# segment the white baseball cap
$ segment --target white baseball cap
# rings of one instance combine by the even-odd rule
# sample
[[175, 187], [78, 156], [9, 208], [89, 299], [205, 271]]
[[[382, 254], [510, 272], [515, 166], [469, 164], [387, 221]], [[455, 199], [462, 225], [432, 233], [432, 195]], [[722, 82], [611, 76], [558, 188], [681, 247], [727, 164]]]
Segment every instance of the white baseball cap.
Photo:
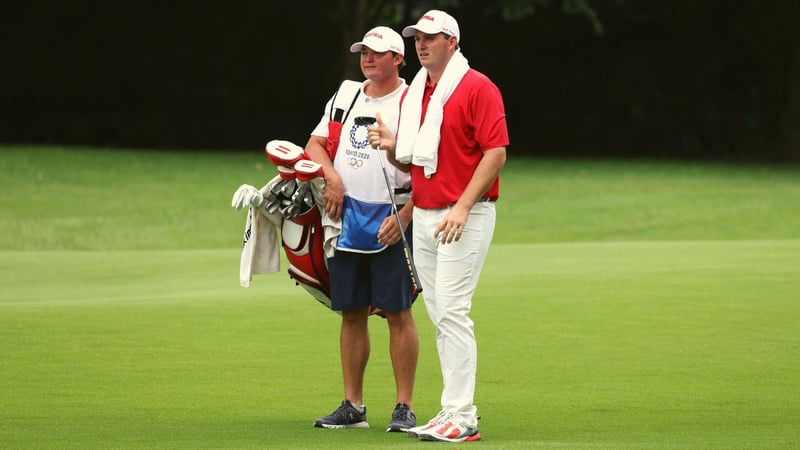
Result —
[[395, 31], [389, 27], [379, 26], [368, 31], [364, 36], [362, 40], [351, 45], [350, 50], [353, 54], [361, 51], [364, 46], [369, 48], [376, 52], [383, 52], [390, 51], [404, 55], [404, 42], [402, 37]]
[[403, 29], [402, 35], [406, 37], [412, 36], [418, 31], [428, 34], [433, 34], [444, 33], [450, 36], [455, 36], [457, 41], [460, 41], [460, 33], [457, 21], [451, 16], [445, 12], [440, 10], [430, 10], [421, 16], [416, 24], [408, 26]]

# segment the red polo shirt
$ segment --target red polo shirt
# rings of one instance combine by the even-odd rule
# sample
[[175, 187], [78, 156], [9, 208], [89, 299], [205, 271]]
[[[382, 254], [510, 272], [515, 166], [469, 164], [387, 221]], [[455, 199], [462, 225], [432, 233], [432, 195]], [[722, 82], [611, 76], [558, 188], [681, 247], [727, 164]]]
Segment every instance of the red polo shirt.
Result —
[[[443, 121], [440, 132], [441, 136], [438, 152], [437, 171], [429, 178], [425, 178], [423, 166], [411, 165], [412, 191], [414, 206], [426, 209], [443, 208], [455, 203], [464, 191], [485, 150], [507, 146], [509, 142], [505, 111], [501, 93], [497, 86], [485, 75], [473, 69], [469, 69], [457, 86], [445, 104], [443, 112]], [[435, 87], [428, 82], [425, 88], [422, 105], [422, 121], [425, 116], [431, 96]], [[494, 201], [499, 197], [499, 176], [492, 184], [485, 196]]]

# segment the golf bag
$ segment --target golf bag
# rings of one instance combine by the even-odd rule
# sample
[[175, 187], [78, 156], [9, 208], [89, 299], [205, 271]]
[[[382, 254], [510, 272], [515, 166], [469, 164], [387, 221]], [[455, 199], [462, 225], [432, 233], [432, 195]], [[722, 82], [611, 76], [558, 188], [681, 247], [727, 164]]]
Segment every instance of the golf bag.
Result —
[[[279, 173], [260, 190], [248, 185], [242, 185], [234, 195], [234, 206], [240, 207], [244, 204], [249, 204], [272, 223], [280, 232], [280, 244], [289, 263], [288, 275], [318, 302], [327, 308], [331, 309], [330, 288], [330, 281], [325, 254], [325, 233], [322, 221], [322, 202], [325, 183], [321, 166], [307, 158], [303, 149], [287, 141], [274, 140], [267, 143], [265, 150], [271, 162], [276, 165]], [[370, 313], [385, 317], [382, 310], [371, 307]], [[245, 232], [246, 243], [253, 228], [249, 222]]]
[[284, 219], [281, 226], [281, 236], [282, 246], [289, 263], [288, 274], [299, 285], [311, 294], [313, 298], [328, 308], [331, 309], [330, 290], [330, 281], [323, 248], [324, 240], [320, 211], [316, 208], [311, 208], [303, 215], [290, 219]]

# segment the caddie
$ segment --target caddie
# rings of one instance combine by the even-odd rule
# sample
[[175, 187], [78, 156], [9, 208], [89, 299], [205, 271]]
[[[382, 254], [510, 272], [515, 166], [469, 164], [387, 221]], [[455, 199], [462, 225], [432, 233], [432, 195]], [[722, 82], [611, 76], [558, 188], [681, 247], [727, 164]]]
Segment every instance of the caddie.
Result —
[[[327, 259], [331, 282], [331, 309], [341, 312], [340, 347], [344, 393], [342, 402], [331, 414], [317, 419], [313, 425], [322, 428], [351, 428], [368, 427], [363, 385], [366, 366], [370, 355], [368, 320], [370, 308], [380, 308], [384, 313], [390, 332], [389, 352], [395, 377], [396, 395], [393, 409], [383, 410], [392, 414], [386, 430], [404, 432], [416, 425], [412, 399], [418, 354], [418, 335], [411, 308], [416, 295], [404, 254], [401, 233], [410, 238], [413, 207], [409, 197], [410, 175], [391, 166], [386, 169], [392, 193], [388, 189], [379, 157], [384, 157], [368, 147], [367, 124], [355, 121], [356, 117], [383, 115], [392, 125], [397, 123], [400, 104], [408, 86], [398, 73], [404, 65], [405, 46], [402, 37], [390, 27], [378, 26], [365, 33], [362, 40], [351, 45], [350, 51], [359, 55], [360, 67], [366, 81], [360, 82], [344, 81], [334, 96], [325, 105], [321, 119], [312, 132], [304, 150], [313, 160], [322, 165], [325, 176], [323, 206], [328, 219], [342, 224], [334, 254]], [[392, 195], [397, 200], [400, 226], [393, 214]], [[332, 136], [340, 126], [330, 124], [340, 118], [341, 136]], [[354, 84], [355, 91], [344, 92]]]

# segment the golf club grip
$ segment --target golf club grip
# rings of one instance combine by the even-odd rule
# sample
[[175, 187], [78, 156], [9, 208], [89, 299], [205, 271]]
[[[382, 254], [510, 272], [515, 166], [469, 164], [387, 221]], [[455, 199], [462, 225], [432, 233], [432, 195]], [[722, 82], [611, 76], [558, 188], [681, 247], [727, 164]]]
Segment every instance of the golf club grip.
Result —
[[399, 214], [390, 185], [387, 174], [382, 162], [381, 163], [390, 197], [393, 213], [397, 223], [404, 249], [405, 258], [407, 263], [414, 291], [417, 294], [423, 291], [418, 277], [411, 253], [410, 246], [405, 236], [404, 228], [399, 216]]
[[408, 267], [411, 278], [412, 286], [414, 294], [420, 294], [423, 290], [419, 281], [415, 266], [412, 259], [409, 246], [406, 240], [403, 239], [405, 257]]

